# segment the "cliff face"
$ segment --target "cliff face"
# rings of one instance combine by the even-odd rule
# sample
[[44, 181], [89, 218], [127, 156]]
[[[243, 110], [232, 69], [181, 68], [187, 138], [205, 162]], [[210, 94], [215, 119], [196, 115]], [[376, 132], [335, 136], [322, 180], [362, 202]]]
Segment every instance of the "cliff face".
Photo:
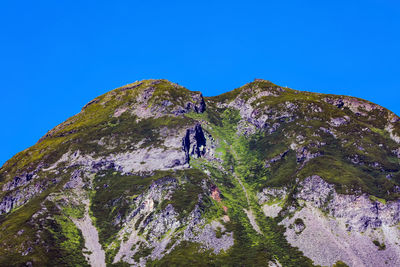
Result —
[[400, 262], [400, 234], [398, 228], [400, 217], [400, 120], [395, 114], [370, 102], [350, 97], [309, 93], [280, 87], [264, 80], [257, 80], [242, 87], [216, 97], [206, 97], [164, 80], [145, 80], [116, 89], [91, 101], [76, 115], [47, 133], [36, 145], [17, 154], [0, 168], [0, 266], [32, 265], [36, 266], [79, 265], [105, 266], [110, 265], [240, 265], [301, 266], [345, 264], [352, 266], [398, 266]]

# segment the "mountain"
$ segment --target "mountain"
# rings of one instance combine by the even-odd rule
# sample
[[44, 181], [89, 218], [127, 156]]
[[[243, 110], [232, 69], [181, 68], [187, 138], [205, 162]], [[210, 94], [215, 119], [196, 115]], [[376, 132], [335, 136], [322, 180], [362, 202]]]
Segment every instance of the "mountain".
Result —
[[207, 97], [165, 80], [144, 80], [118, 88], [96, 98], [83, 107], [82, 111], [51, 130], [33, 146], [19, 153], [5, 163], [0, 171], [0, 266], [188, 266], [373, 266], [400, 266], [400, 119], [395, 114], [380, 106], [358, 98], [305, 92], [281, 87], [268, 81], [256, 80], [232, 91], [215, 97]]

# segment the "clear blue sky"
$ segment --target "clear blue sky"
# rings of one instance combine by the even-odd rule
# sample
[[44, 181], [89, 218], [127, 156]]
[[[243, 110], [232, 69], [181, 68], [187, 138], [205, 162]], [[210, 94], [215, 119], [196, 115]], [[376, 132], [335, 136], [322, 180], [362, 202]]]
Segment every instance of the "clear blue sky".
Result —
[[69, 117], [79, 112], [82, 106], [97, 96], [112, 89], [137, 80], [152, 78], [165, 78], [178, 83], [192, 90], [199, 90], [208, 96], [222, 93], [240, 86], [256, 78], [264, 78], [280, 85], [307, 91], [352, 95], [373, 101], [400, 114], [400, 82], [400, 4], [398, 0], [328, 1], [99, 1], [13, 1], [5, 0], [0, 3], [0, 66], [1, 98], [0, 165], [16, 153], [32, 145], [49, 130]]

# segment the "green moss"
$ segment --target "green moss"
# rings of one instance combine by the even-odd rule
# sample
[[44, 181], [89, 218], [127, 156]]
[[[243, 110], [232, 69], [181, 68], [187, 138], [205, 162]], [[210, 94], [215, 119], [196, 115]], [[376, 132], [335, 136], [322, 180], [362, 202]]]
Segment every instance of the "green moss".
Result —
[[144, 217], [145, 216], [141, 214], [139, 218], [137, 220], [135, 224], [135, 230], [138, 230], [141, 222], [143, 221]]
[[186, 241], [183, 241], [170, 253], [165, 256], [159, 260], [149, 261], [147, 263], [148, 266], [191, 266], [189, 265], [196, 266], [217, 266], [216, 263], [215, 256], [210, 250], [204, 251], [201, 250], [199, 244]]
[[386, 204], [386, 200], [381, 198], [379, 198], [371, 195], [370, 194], [369, 199], [374, 202], [377, 201], [385, 205]]
[[294, 222], [295, 224], [300, 225], [304, 225], [304, 223], [302, 219], [300, 218], [296, 218]]
[[120, 243], [122, 242], [118, 239], [117, 239], [112, 242], [114, 243], [111, 243], [110, 248], [109, 246], [105, 252], [107, 266], [113, 263], [113, 261], [120, 248]]
[[84, 217], [85, 210], [85, 206], [82, 204], [83, 205], [75, 206], [67, 206], [63, 207], [63, 213], [68, 216], [68, 217], [73, 218], [79, 219]]
[[199, 203], [199, 195], [203, 195], [202, 181], [209, 178], [202, 172], [196, 169], [191, 169], [182, 172], [178, 172], [181, 183], [177, 189], [174, 192], [169, 200], [166, 200], [161, 203], [161, 209], [165, 209], [168, 204], [171, 204], [179, 215], [180, 219], [186, 216], [190, 212], [194, 209], [195, 205]]
[[384, 243], [380, 243], [378, 240], [374, 240], [373, 243], [374, 245], [378, 247], [379, 250], [384, 250], [386, 249], [386, 245]]
[[145, 245], [142, 244], [144, 243], [140, 243], [139, 248], [139, 249], [135, 254], [133, 257], [133, 259], [137, 262], [139, 262], [141, 258], [144, 258], [151, 254], [152, 250], [153, 249], [149, 248]]
[[335, 267], [349, 267], [347, 264], [342, 261], [338, 261], [332, 266]]
[[215, 232], [216, 239], [217, 238], [221, 238], [223, 234], [222, 231], [223, 230], [219, 227], [218, 227]]
[[51, 250], [48, 256], [51, 256], [53, 252], [58, 256], [49, 257], [55, 266], [61, 265], [70, 266], [89, 266], [83, 254], [84, 247], [84, 240], [80, 231], [72, 221], [71, 219], [62, 214], [54, 204], [54, 203], [48, 201], [46, 204], [47, 209], [53, 214], [53, 219], [47, 221], [45, 232], [45, 237], [46, 243], [51, 249]]
[[[83, 249], [83, 239], [81, 235], [80, 231], [70, 219], [64, 216], [60, 215], [61, 216], [55, 216], [55, 220], [58, 225], [59, 225], [61, 229], [60, 230], [65, 238], [65, 240], [60, 243], [60, 246], [64, 249], [68, 251], [79, 251], [82, 247]], [[59, 233], [55, 232], [52, 232], [53, 235], [58, 235]]]

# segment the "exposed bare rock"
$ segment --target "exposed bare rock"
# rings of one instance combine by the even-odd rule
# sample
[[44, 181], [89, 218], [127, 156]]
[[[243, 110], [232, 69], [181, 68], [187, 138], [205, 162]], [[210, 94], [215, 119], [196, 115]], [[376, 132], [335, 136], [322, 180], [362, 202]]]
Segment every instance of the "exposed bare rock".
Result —
[[32, 198], [37, 195], [41, 193], [50, 186], [59, 182], [58, 178], [51, 181], [39, 181], [35, 183], [30, 183], [24, 187], [15, 189], [16, 190], [9, 191], [5, 194], [3, 196], [0, 202], [0, 214], [8, 213], [12, 210], [28, 202]]
[[296, 157], [298, 162], [307, 162], [310, 160], [319, 156], [321, 156], [321, 153], [319, 152], [313, 153], [309, 151], [310, 150], [306, 148], [308, 147], [299, 147], [297, 148], [296, 149]]
[[36, 178], [37, 178], [37, 174], [44, 166], [44, 164], [40, 163], [42, 164], [38, 164], [38, 166], [33, 171], [29, 172], [24, 172], [23, 174], [15, 176], [11, 181], [3, 185], [2, 190], [5, 191], [9, 191], [13, 190], [18, 187], [23, 186], [30, 182], [32, 180]]
[[87, 202], [86, 204], [84, 217], [81, 219], [73, 219], [73, 221], [76, 225], [81, 231], [85, 241], [85, 245], [87, 249], [90, 253], [87, 255], [88, 261], [92, 266], [104, 267], [106, 266], [105, 259], [105, 253], [102, 248], [99, 242], [98, 232], [96, 228], [93, 224], [91, 217], [89, 215], [89, 203]]
[[[397, 266], [400, 262], [399, 234], [397, 226], [400, 220], [400, 202], [396, 201], [384, 203], [377, 201], [371, 201], [369, 197], [363, 194], [357, 195], [344, 195], [336, 193], [333, 185], [329, 184], [316, 175], [301, 181], [295, 197], [302, 206], [299, 211], [295, 212], [293, 217], [285, 218], [282, 222], [287, 228], [286, 235], [289, 242], [293, 245], [298, 247], [317, 264], [326, 265], [331, 265], [340, 260], [351, 266], [378, 266], [382, 262], [387, 262], [388, 266]], [[386, 246], [386, 250], [380, 250], [373, 244], [373, 240], [381, 240]], [[305, 227], [299, 227], [299, 221]], [[265, 192], [276, 192], [276, 190], [272, 191], [265, 190]]]
[[[170, 178], [172, 179], [164, 179], [153, 183], [147, 191], [139, 196], [135, 201], [133, 205], [136, 207], [127, 217], [128, 218], [118, 235], [121, 243], [114, 259], [114, 263], [118, 262], [122, 260], [135, 265], [134, 255], [140, 250], [139, 242], [143, 242], [144, 246], [154, 248], [151, 258], [159, 258], [162, 256], [169, 241], [169, 237], [167, 236], [160, 240], [160, 238], [169, 231], [173, 231], [182, 225], [177, 218], [177, 214], [172, 205], [167, 205], [165, 209], [160, 213], [152, 215], [155, 209], [155, 202], [159, 203], [164, 199], [168, 199], [177, 185], [177, 180]], [[146, 234], [148, 241], [138, 234], [140, 229], [143, 229]], [[139, 221], [141, 217], [143, 219]]]
[[[201, 224], [194, 225], [191, 227], [189, 226], [185, 232], [184, 239], [202, 244], [203, 249], [210, 249], [214, 251], [214, 253], [218, 254], [222, 251], [226, 251], [233, 246], [234, 242], [233, 233], [231, 232], [225, 232], [225, 228], [220, 222], [216, 221], [212, 221], [211, 223], [203, 225], [205, 224], [202, 221]], [[218, 230], [225, 233], [218, 237], [217, 238], [216, 233], [217, 229]]]
[[390, 133], [390, 138], [397, 143], [400, 144], [400, 136], [397, 135], [394, 131], [394, 126], [392, 124], [388, 124], [387, 126], [386, 124], [385, 130]]
[[332, 118], [330, 122], [331, 125], [335, 127], [342, 126], [340, 125], [347, 124], [350, 120], [351, 119], [347, 116], [344, 117]]
[[288, 190], [285, 188], [264, 188], [262, 191], [262, 192], [257, 193], [258, 201], [259, 204], [261, 205], [265, 203], [276, 199], [283, 200], [286, 196], [288, 194]]
[[282, 207], [278, 204], [280, 203], [275, 203], [273, 204], [264, 204], [262, 207], [262, 209], [266, 217], [270, 217], [274, 218], [278, 216], [280, 211], [282, 210]]
[[[291, 244], [298, 247], [305, 255], [313, 260], [315, 264], [326, 266], [331, 266], [338, 261], [344, 261], [347, 265], [356, 267], [361, 266], [379, 266], [383, 263], [388, 266], [398, 266], [400, 262], [399, 255], [398, 239], [399, 233], [397, 228], [385, 226], [380, 230], [375, 230], [369, 229], [363, 234], [357, 231], [348, 231], [344, 221], [328, 217], [318, 209], [308, 204], [304, 207], [291, 218], [286, 219], [282, 222], [287, 228], [285, 235]], [[305, 228], [299, 233], [295, 227], [289, 227], [294, 224], [296, 219], [300, 219], [305, 223]], [[372, 241], [377, 239], [383, 239], [386, 246], [386, 250], [380, 250]]]
[[397, 149], [392, 151], [399, 159], [400, 157], [400, 148]]
[[333, 185], [327, 183], [318, 176], [311, 176], [300, 183], [300, 187], [296, 196], [297, 199], [301, 199], [311, 203], [316, 207], [325, 209], [331, 216], [344, 219], [349, 228], [347, 229], [363, 232], [370, 228], [377, 228], [384, 225], [393, 226], [400, 222], [400, 201], [391, 201], [384, 203], [377, 201], [371, 201], [369, 197], [364, 194], [356, 195], [344, 195], [336, 193]]
[[278, 262], [280, 261], [270, 261], [269, 263], [268, 261], [268, 266], [271, 267], [282, 267], [282, 265]]
[[380, 106], [376, 104], [374, 104], [365, 100], [357, 99], [358, 98], [344, 97], [336, 98], [326, 97], [324, 100], [328, 103], [336, 106], [339, 108], [348, 108], [353, 112], [361, 115], [366, 116], [368, 111], [369, 112], [375, 110], [383, 111], [384, 109]]
[[[164, 116], [166, 114], [171, 114], [177, 116], [187, 113], [192, 112], [201, 113], [205, 111], [206, 105], [203, 97], [201, 93], [197, 92], [190, 92], [191, 96], [191, 100], [186, 102], [181, 105], [173, 105], [172, 101], [166, 100], [159, 100], [159, 96], [153, 96], [156, 91], [156, 87], [150, 86], [144, 90], [137, 98], [137, 101], [135, 105], [131, 107], [133, 113], [140, 118], [147, 118], [154, 117], [156, 118]], [[160, 101], [160, 103], [155, 105], [153, 103], [155, 98]], [[171, 84], [172, 87], [181, 88], [179, 85]], [[166, 96], [170, 95], [168, 91], [164, 92]]]
[[289, 151], [290, 150], [287, 150], [283, 152], [276, 156], [272, 158], [267, 160], [265, 164], [266, 169], [267, 168], [271, 167], [271, 164], [276, 162], [282, 159], [286, 156]]
[[128, 110], [128, 107], [124, 107], [116, 109], [113, 115], [114, 117], [118, 117], [122, 115], [122, 114]]

